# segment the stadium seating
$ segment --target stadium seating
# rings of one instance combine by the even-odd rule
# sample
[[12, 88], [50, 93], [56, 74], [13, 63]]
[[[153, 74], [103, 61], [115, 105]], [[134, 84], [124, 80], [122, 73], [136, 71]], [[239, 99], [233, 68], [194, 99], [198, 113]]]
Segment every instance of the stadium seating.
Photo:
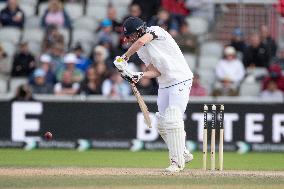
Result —
[[21, 3], [20, 8], [24, 13], [26, 18], [33, 16], [35, 13], [35, 6], [32, 6], [28, 4], [22, 4]]
[[83, 14], [83, 8], [82, 3], [66, 3], [64, 6], [64, 8], [68, 15], [70, 16], [71, 20], [77, 19], [78, 18], [82, 16]]
[[116, 1], [112, 1], [113, 5], [118, 6], [126, 6], [127, 7], [130, 3], [131, 5], [132, 0], [114, 0]]
[[20, 39], [21, 33], [20, 29], [13, 27], [3, 27], [5, 28], [1, 28], [0, 33], [0, 41], [9, 41], [15, 44], [17, 44], [18, 43]]
[[252, 69], [248, 68], [247, 69], [247, 74], [250, 75], [254, 76], [256, 79], [259, 78], [263, 77], [267, 75], [268, 75], [268, 70], [266, 68], [256, 67]]
[[16, 51], [16, 48], [14, 44], [8, 41], [3, 41], [2, 40], [1, 45], [4, 49], [5, 51], [8, 55], [9, 56], [11, 56], [9, 57], [13, 56]]
[[1, 10], [6, 7], [6, 3], [4, 2], [0, 2], [0, 10]]
[[27, 78], [11, 78], [10, 81], [10, 92], [15, 93], [18, 87], [23, 84], [27, 84], [28, 80]]
[[105, 6], [93, 5], [89, 5], [87, 8], [87, 14], [86, 12], [87, 16], [88, 16], [92, 17], [99, 21], [100, 20], [104, 19], [106, 17], [106, 13], [107, 7]]
[[198, 69], [197, 73], [198, 73], [200, 77], [200, 81], [203, 87], [204, 86], [208, 92], [208, 94], [212, 94], [211, 93], [213, 86], [214, 83], [216, 78], [215, 73], [215, 71], [214, 70], [202, 69]]
[[20, 5], [25, 4], [27, 4], [31, 6], [36, 6], [37, 2], [37, 0], [18, 0], [18, 2]]
[[34, 16], [26, 18], [24, 27], [29, 29], [34, 28], [40, 28], [41, 18], [36, 16]]
[[110, 3], [109, 2], [108, 0], [88, 0], [88, 5], [92, 5], [91, 6], [93, 5], [106, 6]]
[[41, 17], [45, 12], [48, 7], [48, 3], [40, 3], [38, 13]]
[[113, 3], [113, 4], [117, 11], [117, 19], [120, 20], [121, 20], [127, 15], [128, 11], [128, 6], [131, 2], [133, 0], [116, 0], [111, 2]]
[[23, 40], [26, 41], [30, 42], [33, 41], [41, 43], [43, 39], [44, 35], [44, 31], [42, 29], [38, 28], [34, 28], [30, 29], [26, 28], [23, 33]]
[[94, 36], [93, 32], [87, 31], [89, 30], [79, 29], [75, 29], [73, 32], [73, 42], [86, 42], [86, 43], [90, 42], [94, 42]]
[[[0, 74], [1, 78], [4, 74], [6, 76], [10, 75], [12, 67], [12, 61], [13, 57], [9, 56], [5, 57], [7, 58], [1, 60], [1, 64], [0, 69], [1, 70]], [[7, 80], [9, 79], [5, 77], [6, 81]]]
[[220, 43], [216, 41], [209, 41], [202, 43], [200, 48], [200, 52], [201, 56], [213, 56], [219, 58], [221, 58], [223, 54], [223, 45]]
[[128, 11], [128, 7], [126, 6], [116, 6], [117, 14], [117, 19], [121, 21], [122, 21], [123, 18], [127, 15]]
[[28, 45], [30, 50], [34, 56], [35, 54], [36, 58], [37, 56], [38, 58], [41, 53], [41, 43], [36, 41], [29, 41]]
[[72, 46], [79, 42], [80, 42], [84, 50], [84, 54], [87, 55], [91, 52], [93, 46], [95, 41], [95, 37], [93, 32], [91, 32], [88, 30], [77, 29], [73, 31], [73, 33]]
[[189, 66], [193, 73], [195, 71], [196, 67], [196, 56], [194, 54], [188, 53], [184, 53], [184, 56]]
[[243, 82], [240, 87], [240, 91], [239, 92], [240, 96], [258, 96], [261, 90], [261, 85], [259, 83], [255, 82]]
[[6, 93], [7, 91], [7, 80], [4, 78], [0, 77], [0, 95], [2, 93]]
[[203, 55], [205, 56], [200, 56], [199, 59], [199, 69], [206, 70], [215, 70], [216, 66], [218, 63], [220, 59], [214, 56], [209, 56]]
[[63, 36], [64, 37], [64, 41], [65, 45], [68, 45], [69, 44], [71, 39], [70, 36], [70, 31], [68, 29], [60, 28], [59, 31]]
[[86, 17], [81, 17], [75, 20], [74, 20], [73, 24], [73, 28], [76, 30], [77, 29], [85, 29], [93, 32], [94, 31], [95, 31], [98, 26], [98, 22], [94, 21], [94, 19], [90, 17], [84, 16]]
[[197, 35], [202, 35], [206, 33], [207, 31], [208, 33], [208, 29], [209, 25], [208, 22], [204, 19], [200, 17], [188, 17], [186, 20], [189, 25], [189, 30], [190, 30], [192, 34]]

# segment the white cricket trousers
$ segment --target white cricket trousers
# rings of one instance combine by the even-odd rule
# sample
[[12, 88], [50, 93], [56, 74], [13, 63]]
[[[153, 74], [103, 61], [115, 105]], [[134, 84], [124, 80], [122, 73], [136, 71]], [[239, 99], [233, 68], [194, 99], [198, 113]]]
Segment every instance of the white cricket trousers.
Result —
[[166, 108], [170, 106], [180, 107], [179, 108], [180, 110], [183, 115], [185, 111], [189, 100], [189, 96], [192, 84], [192, 79], [190, 79], [190, 80], [165, 88], [158, 89], [158, 96], [157, 100], [158, 110], [160, 114], [160, 115], [164, 116]]

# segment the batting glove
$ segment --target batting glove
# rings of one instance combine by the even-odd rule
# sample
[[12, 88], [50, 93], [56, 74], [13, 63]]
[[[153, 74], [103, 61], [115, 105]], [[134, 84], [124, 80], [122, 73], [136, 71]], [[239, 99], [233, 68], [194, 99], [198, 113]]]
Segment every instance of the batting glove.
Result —
[[138, 83], [141, 78], [143, 77], [144, 73], [142, 72], [133, 72], [127, 69], [126, 69], [121, 73], [121, 77], [125, 79], [126, 81], [131, 82]]
[[121, 72], [122, 72], [127, 68], [128, 64], [126, 60], [122, 57], [121, 56], [117, 56], [114, 61], [115, 62], [113, 62], [116, 68]]

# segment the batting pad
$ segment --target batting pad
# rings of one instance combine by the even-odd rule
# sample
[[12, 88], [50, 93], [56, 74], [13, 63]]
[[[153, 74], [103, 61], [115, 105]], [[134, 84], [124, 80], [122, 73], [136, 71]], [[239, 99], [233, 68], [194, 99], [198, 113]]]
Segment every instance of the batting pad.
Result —
[[158, 112], [156, 112], [157, 122], [157, 126], [158, 132], [166, 144], [167, 145], [168, 145], [167, 143], [167, 139], [166, 130], [164, 126], [163, 128], [163, 123], [164, 117]]
[[184, 158], [185, 140], [184, 123], [182, 118], [182, 114], [179, 109], [178, 107], [170, 107], [166, 109], [164, 123], [164, 127], [166, 131], [167, 144], [168, 146], [171, 159], [177, 163], [180, 167], [180, 168], [184, 168], [185, 161]]

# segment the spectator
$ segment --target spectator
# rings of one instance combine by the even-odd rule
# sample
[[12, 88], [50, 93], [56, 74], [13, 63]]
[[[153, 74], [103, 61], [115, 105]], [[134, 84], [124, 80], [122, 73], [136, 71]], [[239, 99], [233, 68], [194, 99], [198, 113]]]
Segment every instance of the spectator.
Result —
[[11, 99], [11, 102], [18, 101], [34, 101], [34, 99], [32, 95], [32, 92], [29, 86], [25, 84], [24, 85], [20, 85], [17, 89], [16, 92], [15, 97]]
[[113, 34], [112, 29], [112, 21], [108, 19], [104, 19], [101, 23], [101, 27], [100, 31], [99, 31], [97, 36], [98, 40], [98, 44], [104, 45], [105, 46], [109, 49], [111, 49], [115, 43], [114, 39], [112, 35]]
[[28, 43], [26, 42], [21, 42], [19, 45], [19, 52], [15, 55], [12, 68], [12, 73], [10, 74], [14, 77], [21, 76], [27, 77], [32, 73], [35, 68], [35, 59], [33, 55], [31, 53], [28, 47]]
[[141, 14], [140, 18], [145, 21], [148, 22], [151, 18], [152, 17], [157, 14], [158, 10], [160, 6], [160, 0], [152, 0], [148, 1], [142, 0], [133, 0], [131, 4], [134, 4], [139, 6], [141, 10]]
[[17, 0], [8, 0], [7, 2], [7, 6], [2, 11], [1, 9], [0, 16], [0, 21], [2, 26], [12, 26], [20, 28], [23, 28], [25, 20], [25, 16], [23, 11], [19, 8]]
[[276, 64], [273, 64], [269, 66], [269, 75], [264, 78], [263, 83], [263, 90], [265, 90], [268, 88], [268, 84], [272, 79], [276, 84], [278, 89], [282, 91], [283, 93], [284, 91], [284, 77], [281, 71], [281, 67], [280, 66]]
[[231, 43], [230, 41], [230, 46], [234, 47], [239, 54], [242, 55], [239, 57], [243, 57], [244, 54], [246, 49], [246, 44], [244, 40], [244, 35], [240, 28], [235, 28], [232, 34]]
[[40, 68], [44, 70], [45, 72], [45, 79], [46, 83], [53, 85], [56, 83], [56, 79], [55, 75], [52, 70], [53, 65], [52, 61], [51, 56], [47, 54], [44, 54], [40, 56]]
[[161, 27], [170, 33], [173, 37], [177, 36], [178, 32], [178, 26], [177, 22], [173, 19], [171, 17], [168, 11], [164, 9], [161, 8], [158, 12], [157, 16], [152, 17], [152, 18], [148, 24], [150, 26], [159, 26]]
[[269, 57], [270, 58], [274, 58], [276, 55], [277, 50], [277, 46], [274, 39], [272, 38], [270, 34], [267, 26], [266, 25], [262, 25], [260, 29], [261, 38], [262, 42], [266, 47], [268, 51]]
[[76, 82], [73, 82], [72, 76], [72, 72], [68, 71], [70, 70], [65, 70], [63, 73], [62, 77], [62, 81], [57, 83], [56, 84], [54, 87], [54, 94], [57, 95], [73, 95], [77, 94], [78, 91], [80, 87], [80, 84]]
[[190, 96], [206, 96], [207, 94], [207, 92], [205, 88], [201, 85], [200, 78], [198, 74], [194, 74], [194, 77], [190, 93]]
[[113, 66], [112, 61], [109, 57], [109, 53], [105, 47], [100, 45], [99, 45], [95, 47], [94, 48], [94, 49], [91, 55], [92, 60], [94, 65], [98, 64], [99, 63], [107, 64], [106, 65], [108, 69], [113, 69]]
[[248, 47], [245, 52], [243, 60], [244, 62], [245, 67], [251, 67], [249, 68], [260, 67], [266, 67], [266, 69], [269, 65], [269, 52], [266, 47], [263, 43], [261, 43], [260, 35], [257, 33], [255, 33], [250, 36], [250, 43]]
[[120, 98], [127, 97], [130, 93], [130, 87], [128, 83], [121, 77], [119, 72], [115, 71], [112, 71], [110, 75], [110, 78], [105, 80], [102, 85], [102, 94], [105, 96], [113, 98]]
[[10, 74], [11, 70], [10, 69], [10, 64], [9, 59], [6, 52], [5, 51], [1, 44], [0, 45], [0, 75], [3, 74], [8, 74], [6, 75]]
[[76, 65], [77, 68], [84, 72], [86, 72], [86, 71], [91, 63], [91, 60], [83, 55], [84, 50], [83, 49], [82, 45], [79, 43], [77, 43], [73, 49], [73, 52], [76, 56], [78, 60], [78, 63]]
[[280, 48], [282, 49], [279, 49], [278, 54], [279, 55], [272, 60], [272, 64], [278, 64], [281, 68], [283, 72], [284, 68], [284, 48]]
[[86, 76], [84, 80], [82, 81], [80, 90], [81, 92], [81, 94], [92, 95], [98, 94], [102, 94], [101, 89], [101, 83], [97, 75], [96, 76], [96, 71], [94, 67], [92, 67], [92, 66], [88, 68], [86, 72]]
[[233, 96], [237, 95], [237, 90], [240, 84], [240, 83], [244, 78], [245, 74], [245, 70], [242, 62], [236, 58], [236, 51], [233, 47], [229, 46], [224, 49], [224, 58], [217, 64], [216, 68], [216, 72], [217, 82], [215, 88], [216, 88], [213, 93], [214, 96], [218, 96], [225, 95]]
[[137, 4], [133, 3], [135, 4], [130, 4], [129, 7], [129, 15], [128, 15], [122, 20], [125, 20], [130, 17], [137, 17], [141, 18], [142, 14], [141, 8], [139, 4]]
[[276, 82], [273, 80], [269, 80], [267, 84], [267, 88], [263, 91], [261, 92], [260, 97], [264, 99], [271, 100], [283, 100], [283, 93], [282, 91], [278, 89]]
[[[208, 21], [210, 26], [214, 26], [214, 25], [216, 22], [216, 17], [215, 15], [218, 10], [216, 10], [216, 5], [217, 4], [208, 2], [208, 0], [186, 0], [186, 6], [190, 11], [190, 16], [196, 17], [200, 17], [205, 19]], [[224, 5], [223, 7], [225, 7]]]
[[63, 75], [67, 69], [71, 74], [72, 76], [72, 81], [75, 82], [81, 82], [84, 78], [83, 72], [80, 69], [76, 68], [76, 64], [78, 63], [78, 60], [75, 54], [71, 53], [70, 53], [66, 55], [65, 54], [64, 60], [65, 66], [60, 69], [56, 75], [57, 82], [58, 81], [62, 81], [63, 77]]
[[39, 68], [34, 71], [33, 78], [34, 80], [32, 85], [31, 86], [32, 90], [34, 94], [52, 94], [53, 92], [53, 86], [51, 84], [47, 83], [45, 77], [46, 79], [46, 73], [43, 69]]
[[172, 15], [173, 19], [175, 19], [178, 23], [179, 24], [183, 23], [185, 19], [185, 17], [189, 15], [189, 11], [186, 6], [185, 3], [187, 2], [184, 0], [162, 0], [161, 6], [166, 10]]
[[138, 87], [138, 89], [141, 95], [157, 95], [156, 91], [157, 91], [153, 84], [151, 79], [146, 78], [142, 78], [139, 82]]
[[106, 64], [101, 62], [98, 63], [93, 66], [95, 67], [95, 71], [98, 81], [99, 85], [102, 85], [103, 81], [107, 78], [108, 78], [109, 74], [109, 70], [107, 68]]
[[58, 0], [49, 0], [48, 7], [43, 16], [41, 22], [42, 27], [46, 28], [47, 26], [51, 25], [55, 25], [58, 27], [62, 27], [66, 28], [71, 29], [71, 23], [70, 19], [68, 15], [63, 8], [62, 2]]
[[182, 51], [182, 52], [189, 53], [196, 53], [196, 51], [198, 47], [197, 37], [192, 34], [189, 29], [189, 24], [188, 26], [187, 22], [183, 22], [181, 25], [180, 30], [180, 34], [175, 37], [175, 39], [177, 43]]
[[107, 19], [111, 20], [112, 24], [112, 31], [118, 33], [119, 35], [122, 31], [122, 23], [118, 22], [117, 19], [117, 12], [115, 7], [113, 6], [108, 6], [107, 11]]
[[50, 53], [51, 58], [52, 58], [51, 62], [53, 63], [52, 70], [55, 73], [57, 73], [59, 69], [60, 70], [63, 66], [64, 68], [64, 66], [63, 62], [64, 63], [63, 59], [64, 53], [64, 45], [60, 43], [54, 43], [51, 48]]
[[280, 16], [284, 17], [284, 0], [278, 0], [277, 9], [277, 11], [282, 15]]
[[60, 32], [57, 26], [53, 25], [49, 25], [46, 29], [46, 30], [42, 45], [43, 52], [45, 52], [50, 51], [53, 45], [57, 43], [63, 45], [64, 45], [64, 37]]

